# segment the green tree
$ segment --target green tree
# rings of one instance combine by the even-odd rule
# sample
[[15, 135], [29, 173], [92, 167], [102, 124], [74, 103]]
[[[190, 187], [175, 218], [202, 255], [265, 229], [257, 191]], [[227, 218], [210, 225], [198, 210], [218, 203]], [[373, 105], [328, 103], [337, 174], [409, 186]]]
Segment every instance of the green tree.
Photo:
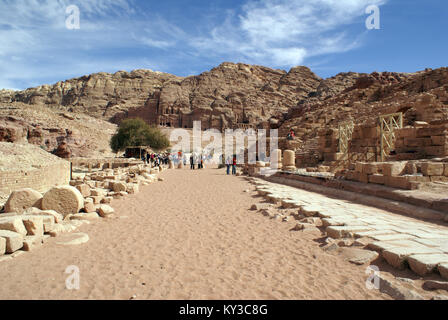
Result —
[[170, 146], [170, 141], [158, 128], [149, 126], [144, 120], [137, 118], [135, 119], [129, 119], [122, 121], [116, 134], [112, 138], [110, 144], [111, 147], [114, 152], [124, 151], [127, 147], [136, 146], [147, 146], [157, 151], [164, 150]]

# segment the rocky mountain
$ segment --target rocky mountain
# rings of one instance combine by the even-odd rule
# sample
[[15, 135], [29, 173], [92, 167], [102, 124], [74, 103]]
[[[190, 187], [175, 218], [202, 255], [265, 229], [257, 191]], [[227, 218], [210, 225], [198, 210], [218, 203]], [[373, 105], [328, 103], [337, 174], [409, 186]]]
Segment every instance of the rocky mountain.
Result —
[[289, 72], [262, 67], [243, 64], [223, 63], [218, 67], [200, 75], [183, 78], [163, 73], [146, 70], [136, 70], [129, 73], [120, 71], [114, 74], [100, 73], [56, 83], [52, 86], [46, 85], [17, 92], [0, 92], [0, 103], [19, 102], [32, 105], [63, 106], [70, 112], [83, 113], [96, 118], [118, 122], [124, 118], [138, 116], [153, 124], [161, 124], [173, 127], [192, 127], [193, 121], [201, 120], [204, 128], [214, 127], [218, 129], [251, 126], [274, 119], [280, 120], [283, 114], [318, 88], [322, 80], [306, 67], [292, 68]]
[[[86, 131], [103, 135], [106, 142], [115, 128], [111, 123], [117, 124], [124, 118], [141, 117], [151, 124], [174, 128], [191, 128], [194, 121], [201, 121], [203, 129], [214, 128], [219, 129], [256, 127], [261, 128], [280, 127], [280, 136], [293, 127], [303, 143], [294, 147], [305, 152], [312, 150], [319, 129], [336, 126], [342, 121], [353, 120], [357, 122], [374, 121], [378, 114], [405, 111], [407, 121], [422, 120], [446, 119], [446, 87], [448, 83], [447, 68], [427, 70], [413, 74], [393, 73], [389, 72], [366, 74], [350, 72], [342, 73], [327, 79], [321, 79], [307, 67], [299, 66], [287, 71], [252, 65], [227, 62], [202, 74], [185, 78], [150, 70], [120, 71], [114, 74], [100, 73], [20, 91], [0, 91], [0, 141], [17, 141], [21, 139], [36, 144], [47, 146], [48, 150], [58, 149], [61, 155], [67, 155], [67, 149], [73, 149], [77, 155], [89, 154], [83, 148], [93, 151], [97, 146], [88, 134], [81, 143], [76, 137], [84, 136], [83, 129], [76, 129], [86, 123], [94, 124], [96, 120], [99, 127]], [[101, 141], [102, 150], [110, 151], [106, 143]], [[52, 124], [48, 125], [49, 119], [64, 119], [60, 123], [52, 120]], [[42, 140], [39, 129], [44, 128]], [[38, 113], [44, 114], [36, 121]]]

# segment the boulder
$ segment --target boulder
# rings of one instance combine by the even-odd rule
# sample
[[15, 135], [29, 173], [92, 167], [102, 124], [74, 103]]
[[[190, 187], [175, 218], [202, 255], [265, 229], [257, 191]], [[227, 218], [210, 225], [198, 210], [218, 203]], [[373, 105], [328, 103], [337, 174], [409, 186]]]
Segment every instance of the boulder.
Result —
[[100, 206], [97, 211], [100, 216], [104, 218], [115, 213], [114, 209], [108, 205], [103, 205], [105, 204], [101, 205]]
[[4, 230], [11, 231], [21, 234], [22, 236], [26, 236], [27, 235], [27, 231], [21, 218], [21, 216], [14, 216], [16, 217], [12, 217], [0, 218], [0, 230]]
[[0, 238], [4, 238], [6, 241], [6, 253], [10, 254], [15, 252], [23, 247], [23, 243], [24, 237], [23, 235], [15, 232], [4, 230], [0, 230]]
[[53, 210], [63, 215], [64, 217], [70, 214], [76, 214], [83, 208], [84, 204], [84, 199], [81, 193], [75, 188], [71, 186], [65, 186], [61, 187], [55, 187], [53, 188], [45, 194], [42, 200], [42, 208], [45, 210]]
[[41, 208], [42, 195], [38, 192], [32, 189], [27, 188], [12, 192], [10, 196], [5, 205], [5, 212], [12, 212], [23, 213], [27, 209], [32, 207]]

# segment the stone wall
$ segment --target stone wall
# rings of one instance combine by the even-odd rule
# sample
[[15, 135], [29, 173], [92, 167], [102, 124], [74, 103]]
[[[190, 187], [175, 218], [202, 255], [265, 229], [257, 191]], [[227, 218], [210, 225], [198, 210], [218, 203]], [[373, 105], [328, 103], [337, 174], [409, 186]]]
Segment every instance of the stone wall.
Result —
[[9, 194], [15, 190], [25, 188], [31, 188], [41, 192], [45, 192], [55, 186], [68, 185], [70, 181], [70, 162], [59, 162], [45, 166], [41, 166], [31, 169], [16, 171], [0, 171], [0, 193]]

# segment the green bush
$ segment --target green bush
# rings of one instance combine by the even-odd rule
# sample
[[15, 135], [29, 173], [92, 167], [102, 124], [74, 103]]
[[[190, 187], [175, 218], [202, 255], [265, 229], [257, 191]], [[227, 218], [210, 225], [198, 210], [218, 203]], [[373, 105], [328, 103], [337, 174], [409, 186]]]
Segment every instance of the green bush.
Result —
[[111, 147], [114, 152], [124, 151], [127, 147], [136, 146], [147, 146], [154, 150], [159, 151], [166, 149], [170, 146], [170, 141], [158, 128], [149, 126], [144, 120], [138, 118], [134, 119], [130, 119], [122, 121], [116, 134], [112, 138], [110, 144]]

